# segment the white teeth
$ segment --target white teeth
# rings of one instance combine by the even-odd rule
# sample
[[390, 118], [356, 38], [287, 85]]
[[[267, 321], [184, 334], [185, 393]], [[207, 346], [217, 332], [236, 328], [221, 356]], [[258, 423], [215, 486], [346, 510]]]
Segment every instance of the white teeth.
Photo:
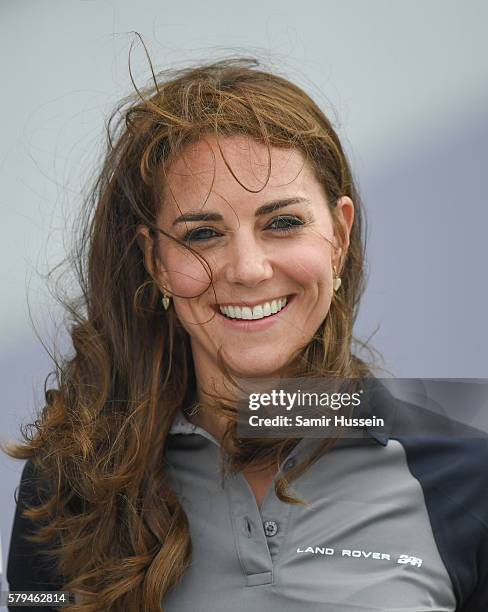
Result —
[[238, 306], [219, 306], [220, 312], [230, 318], [250, 320], [256, 320], [278, 313], [287, 303], [287, 297], [282, 297], [284, 298], [277, 299], [255, 306], [252, 308], [245, 306], [242, 307]]
[[241, 318], [244, 319], [249, 320], [247, 319], [252, 319], [252, 311], [250, 307], [242, 307], [242, 314]]
[[263, 308], [261, 305], [258, 305], [254, 307], [252, 312], [253, 318], [254, 319], [259, 319], [264, 317]]

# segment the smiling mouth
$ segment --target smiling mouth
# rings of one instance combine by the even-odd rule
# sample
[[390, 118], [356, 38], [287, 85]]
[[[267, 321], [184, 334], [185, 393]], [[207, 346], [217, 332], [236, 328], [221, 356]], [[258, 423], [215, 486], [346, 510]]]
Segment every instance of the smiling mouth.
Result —
[[287, 295], [269, 301], [265, 301], [252, 307], [245, 305], [215, 305], [214, 308], [217, 313], [230, 320], [241, 320], [250, 321], [261, 320], [272, 316], [278, 313], [286, 307], [295, 295]]

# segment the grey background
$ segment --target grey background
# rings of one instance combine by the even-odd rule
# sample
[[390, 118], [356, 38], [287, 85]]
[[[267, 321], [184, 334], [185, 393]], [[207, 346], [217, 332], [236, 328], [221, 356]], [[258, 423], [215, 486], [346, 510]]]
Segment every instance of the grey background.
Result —
[[[0, 165], [2, 232], [0, 258], [2, 297], [0, 304], [2, 409], [0, 413], [0, 439], [17, 438], [20, 423], [30, 422], [41, 401], [44, 378], [52, 366], [33, 330], [26, 307], [29, 302], [35, 325], [49, 348], [53, 340], [67, 344], [58, 328], [62, 315], [48, 292], [42, 275], [62, 258], [66, 222], [79, 205], [82, 189], [99, 160], [105, 118], [118, 99], [132, 91], [126, 66], [134, 29], [142, 34], [157, 69], [193, 60], [242, 53], [268, 58], [312, 94], [331, 117], [348, 150], [368, 215], [368, 283], [356, 329], [357, 336], [368, 339], [383, 353], [386, 365], [395, 376], [435, 378], [488, 378], [487, 345], [486, 231], [488, 216], [484, 181], [488, 158], [488, 46], [485, 29], [488, 18], [488, 4], [480, 0], [355, 0], [210, 2], [181, 2], [108, 0], [3, 0], [0, 4], [0, 43], [2, 70]], [[4, 494], [0, 500], [0, 532], [5, 566], [14, 509], [13, 495], [23, 465], [0, 454], [0, 476]], [[145, 83], [150, 75], [140, 44], [133, 51], [133, 71], [139, 83]]]

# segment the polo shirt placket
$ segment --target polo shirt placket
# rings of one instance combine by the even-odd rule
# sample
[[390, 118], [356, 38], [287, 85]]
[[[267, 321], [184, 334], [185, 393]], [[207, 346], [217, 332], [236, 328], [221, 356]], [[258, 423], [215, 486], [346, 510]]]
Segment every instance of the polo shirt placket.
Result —
[[[226, 478], [224, 482], [224, 490], [227, 496], [230, 521], [232, 525], [236, 549], [242, 572], [246, 578], [246, 585], [250, 587], [273, 584], [273, 563], [276, 561], [287, 531], [287, 525], [293, 506], [282, 502], [277, 497], [272, 483], [260, 507], [258, 507], [253, 491], [242, 473], [237, 473]], [[217, 453], [220, 453], [220, 444], [211, 434], [202, 428], [190, 423], [180, 411], [176, 416], [170, 431], [171, 434], [195, 434], [201, 436], [215, 445]], [[293, 467], [314, 440], [301, 439], [284, 460], [275, 479]]]
[[[290, 515], [293, 505], [285, 504], [277, 498], [273, 481], [260, 507], [258, 507], [254, 493], [241, 472], [228, 479], [225, 485], [238, 556], [246, 581], [247, 586], [252, 587], [273, 583], [273, 566], [277, 559], [286, 534]], [[308, 441], [302, 439], [285, 459], [275, 480], [295, 463], [302, 453]]]

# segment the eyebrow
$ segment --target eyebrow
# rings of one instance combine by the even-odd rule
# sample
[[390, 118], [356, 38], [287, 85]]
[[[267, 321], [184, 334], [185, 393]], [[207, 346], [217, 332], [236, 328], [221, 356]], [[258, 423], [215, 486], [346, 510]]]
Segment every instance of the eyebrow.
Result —
[[[255, 217], [261, 216], [275, 211], [282, 208], [296, 204], [303, 203], [309, 206], [311, 201], [302, 197], [293, 197], [289, 198], [276, 200], [263, 205], [256, 209], [255, 213]], [[179, 223], [197, 221], [222, 221], [223, 217], [221, 213], [210, 211], [203, 212], [201, 211], [190, 211], [176, 218], [173, 222], [173, 226]]]

